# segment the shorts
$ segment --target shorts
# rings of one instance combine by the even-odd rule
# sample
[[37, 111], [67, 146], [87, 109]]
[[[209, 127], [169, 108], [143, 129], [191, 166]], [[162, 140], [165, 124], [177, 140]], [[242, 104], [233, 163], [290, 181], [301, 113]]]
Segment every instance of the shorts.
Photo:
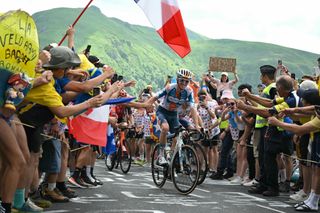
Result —
[[51, 174], [56, 174], [60, 172], [61, 166], [61, 141], [57, 139], [49, 139], [51, 140], [46, 140], [42, 145], [43, 152], [39, 162], [39, 168], [41, 172], [45, 172]]
[[35, 153], [39, 153], [40, 151], [40, 147], [42, 143], [42, 139], [41, 134], [43, 130], [44, 125], [50, 122], [54, 117], [53, 113], [48, 109], [50, 108], [40, 105], [37, 104], [27, 111], [23, 113], [18, 115], [19, 118], [21, 122], [30, 125], [34, 127], [34, 128], [23, 125], [26, 133], [29, 150], [31, 152]]
[[139, 133], [135, 133], [135, 137], [136, 139], [140, 139], [143, 138], [144, 134], [143, 132]]
[[296, 144], [296, 151], [297, 157], [300, 159], [304, 159], [299, 161], [302, 165], [307, 166], [309, 166], [308, 162], [304, 160], [306, 160], [310, 159], [310, 154], [308, 148], [310, 138], [310, 134], [305, 134], [300, 137], [299, 142], [300, 143]]
[[217, 146], [219, 141], [220, 141], [219, 136], [219, 134], [210, 139], [206, 139], [202, 141], [202, 145], [205, 147], [209, 147], [212, 148], [212, 146]]
[[145, 144], [150, 144], [151, 145], [157, 143], [150, 137], [146, 137], [145, 140]]
[[311, 160], [315, 162], [313, 164], [318, 166], [319, 168], [320, 166], [320, 134], [319, 132], [314, 134], [314, 138], [311, 145]]
[[175, 133], [175, 128], [178, 127], [179, 127], [179, 122], [177, 112], [173, 111], [169, 111], [164, 108], [160, 106], [159, 106], [157, 110], [156, 115], [160, 122], [160, 126], [163, 123], [168, 123], [169, 127], [170, 134], [171, 133]]
[[179, 119], [179, 123], [186, 129], [187, 129], [192, 126], [191, 125], [191, 124], [188, 120], [181, 118], [183, 119]]

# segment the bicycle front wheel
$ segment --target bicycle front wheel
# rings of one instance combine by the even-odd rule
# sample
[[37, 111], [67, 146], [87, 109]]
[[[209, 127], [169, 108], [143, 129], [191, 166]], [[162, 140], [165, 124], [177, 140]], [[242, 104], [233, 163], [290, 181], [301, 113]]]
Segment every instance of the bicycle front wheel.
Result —
[[165, 183], [167, 178], [168, 170], [168, 166], [166, 165], [159, 165], [158, 160], [160, 156], [160, 144], [157, 144], [154, 148], [152, 155], [151, 169], [153, 181], [157, 187], [161, 188]]
[[127, 141], [124, 141], [124, 143], [118, 156], [120, 157], [120, 167], [123, 173], [128, 173], [130, 169], [132, 160], [132, 156], [129, 154], [131, 153], [130, 148], [127, 144]]
[[196, 187], [198, 182], [199, 176], [199, 161], [195, 151], [192, 147], [188, 145], [184, 145], [179, 151], [175, 153], [172, 163], [171, 173], [172, 177], [172, 180], [176, 189], [181, 193], [185, 195], [186, 195], [192, 192]]

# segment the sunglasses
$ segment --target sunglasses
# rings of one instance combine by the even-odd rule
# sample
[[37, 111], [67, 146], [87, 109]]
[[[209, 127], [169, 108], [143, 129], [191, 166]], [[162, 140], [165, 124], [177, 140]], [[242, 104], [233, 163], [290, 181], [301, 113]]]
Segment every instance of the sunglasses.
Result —
[[190, 80], [180, 79], [178, 79], [179, 84], [180, 83], [189, 84], [190, 82]]
[[226, 103], [226, 106], [234, 106], [236, 104], [233, 102], [229, 103]]

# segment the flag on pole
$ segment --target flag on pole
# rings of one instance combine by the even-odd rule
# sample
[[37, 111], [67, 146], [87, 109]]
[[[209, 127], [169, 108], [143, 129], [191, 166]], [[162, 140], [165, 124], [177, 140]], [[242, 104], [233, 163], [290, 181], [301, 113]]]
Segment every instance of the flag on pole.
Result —
[[78, 142], [94, 145], [102, 146], [106, 146], [107, 136], [107, 132], [109, 113], [109, 105], [105, 105], [98, 108], [89, 109], [85, 112], [69, 120], [68, 125], [70, 132]]
[[182, 58], [186, 56], [191, 50], [190, 46], [184, 25], [180, 10], [178, 6], [177, 0], [134, 0], [140, 7], [144, 12], [151, 23], [155, 28], [158, 33], [164, 41], [171, 48]]

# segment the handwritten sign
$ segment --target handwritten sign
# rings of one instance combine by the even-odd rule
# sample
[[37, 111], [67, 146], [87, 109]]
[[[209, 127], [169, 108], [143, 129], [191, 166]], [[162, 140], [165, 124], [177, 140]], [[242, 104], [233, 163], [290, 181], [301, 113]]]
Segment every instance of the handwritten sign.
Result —
[[33, 78], [35, 74], [35, 68], [38, 61], [39, 49], [39, 44], [37, 31], [35, 23], [31, 16], [27, 13], [18, 9], [17, 11], [10, 11], [6, 13], [0, 15], [0, 106], [2, 106], [4, 102], [5, 97], [5, 91], [7, 90], [8, 86], [7, 82], [9, 77], [14, 73], [25, 73], [29, 77]]
[[209, 64], [209, 70], [207, 71], [225, 72], [235, 72], [236, 70], [236, 59], [232, 58], [226, 58], [214, 57], [210, 57]]
[[16, 11], [10, 11], [1, 15], [0, 18], [0, 67], [5, 69], [13, 73], [26, 73], [30, 77], [34, 77], [35, 73], [35, 68], [38, 60], [39, 50], [39, 44], [37, 31], [35, 23], [31, 16], [27, 13], [23, 11], [18, 10]]

